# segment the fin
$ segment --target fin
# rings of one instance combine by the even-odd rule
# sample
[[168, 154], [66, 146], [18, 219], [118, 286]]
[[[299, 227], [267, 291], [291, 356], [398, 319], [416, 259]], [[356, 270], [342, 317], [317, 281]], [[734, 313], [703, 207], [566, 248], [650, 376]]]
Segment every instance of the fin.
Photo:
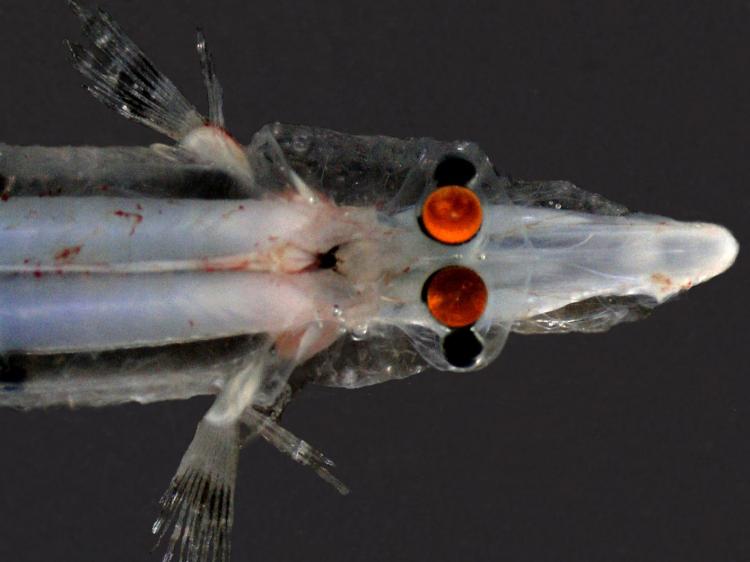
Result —
[[202, 30], [198, 28], [197, 33], [197, 43], [196, 45], [198, 53], [205, 85], [208, 94], [209, 112], [209, 122], [214, 125], [223, 129], [225, 126], [223, 111], [223, 90], [219, 81], [216, 76], [212, 57]]
[[116, 22], [103, 10], [91, 11], [81, 6], [74, 0], [68, 0], [70, 7], [83, 23], [83, 30], [89, 41], [89, 47], [67, 42], [74, 66], [90, 82], [85, 87], [95, 98], [125, 117], [154, 129], [178, 142], [179, 146], [167, 149], [162, 145], [156, 145], [155, 152], [170, 161], [211, 166], [229, 175], [242, 186], [242, 191], [251, 192], [255, 181], [244, 149], [224, 128], [222, 88], [215, 74], [213, 61], [202, 32], [198, 30], [197, 47], [204, 80], [208, 92], [209, 118], [203, 117], [166, 76], [161, 73], [129, 37], [122, 32]]
[[259, 343], [250, 355], [247, 362], [241, 365], [233, 376], [227, 378], [224, 385], [213, 404], [206, 414], [205, 419], [218, 426], [235, 424], [242, 419], [247, 409], [253, 406], [264, 408], [274, 408], [288, 387], [289, 378], [297, 366], [309, 358], [309, 354], [327, 346], [338, 337], [338, 331], [331, 331], [326, 323], [313, 323], [299, 330], [266, 336], [264, 341]]
[[91, 82], [86, 88], [95, 98], [127, 118], [143, 124], [176, 140], [180, 140], [193, 130], [204, 125], [205, 121], [192, 104], [187, 101], [171, 81], [158, 70], [137, 46], [121, 30], [108, 14], [102, 10], [91, 11], [81, 6], [74, 0], [69, 0], [70, 7], [83, 23], [83, 31], [92, 44], [88, 49], [78, 44], [67, 42], [75, 67]]
[[258, 435], [275, 447], [282, 453], [287, 455], [300, 464], [309, 467], [326, 482], [331, 485], [342, 495], [347, 495], [350, 491], [348, 487], [331, 473], [329, 469], [334, 468], [336, 464], [319, 451], [315, 449], [305, 441], [297, 437], [274, 421], [271, 417], [265, 415], [249, 407], [243, 415], [243, 423], [255, 430], [251, 436]]
[[248, 361], [231, 377], [227, 379], [214, 403], [200, 423], [168, 489], [160, 501], [161, 512], [151, 531], [158, 536], [157, 546], [170, 530], [164, 562], [170, 562], [179, 549], [179, 561], [204, 562], [217, 559], [221, 562], [228, 562], [230, 534], [233, 520], [234, 492], [240, 443], [240, 427], [245, 423], [253, 434], [259, 434], [298, 462], [311, 467], [324, 479], [345, 494], [349, 490], [327, 470], [334, 464], [310, 446], [253, 409], [253, 405], [272, 409], [284, 396], [289, 377], [298, 363], [321, 338], [321, 327], [314, 324], [296, 333], [264, 337], [248, 357]]
[[218, 426], [204, 420], [199, 423], [194, 437], [180, 464], [168, 489], [160, 500], [161, 512], [152, 529], [153, 534], [158, 536], [156, 548], [172, 528], [163, 562], [169, 562], [177, 555], [180, 562], [204, 562], [209, 561], [228, 562], [230, 557], [231, 533], [234, 516], [234, 494], [239, 454], [239, 424]]

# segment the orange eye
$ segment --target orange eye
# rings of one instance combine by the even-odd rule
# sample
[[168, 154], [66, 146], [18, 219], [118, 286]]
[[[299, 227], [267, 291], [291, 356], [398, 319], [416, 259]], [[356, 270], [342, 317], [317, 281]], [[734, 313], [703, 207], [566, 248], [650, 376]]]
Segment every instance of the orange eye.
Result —
[[459, 328], [473, 325], [482, 315], [486, 307], [488, 298], [488, 291], [482, 279], [477, 273], [470, 269], [458, 266], [450, 266], [438, 271], [427, 281], [426, 294], [426, 300], [428, 308], [435, 319], [446, 326], [453, 328]]
[[436, 190], [429, 195], [423, 205], [421, 218], [423, 226], [430, 236], [440, 242], [448, 244], [460, 244], [466, 242], [476, 235], [481, 226], [483, 215], [480, 200], [474, 192], [468, 188], [457, 186], [445, 186]]

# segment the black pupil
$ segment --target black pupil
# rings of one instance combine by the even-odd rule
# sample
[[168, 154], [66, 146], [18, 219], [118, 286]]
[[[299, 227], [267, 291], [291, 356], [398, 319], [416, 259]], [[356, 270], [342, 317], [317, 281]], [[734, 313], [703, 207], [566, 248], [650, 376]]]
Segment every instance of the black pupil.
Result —
[[476, 174], [476, 169], [474, 165], [466, 159], [454, 156], [450, 156], [442, 160], [435, 169], [434, 178], [437, 183], [437, 187], [451, 185], [466, 186]]
[[443, 340], [443, 352], [446, 359], [453, 367], [465, 368], [473, 366], [477, 357], [483, 352], [483, 346], [470, 327], [452, 330]]

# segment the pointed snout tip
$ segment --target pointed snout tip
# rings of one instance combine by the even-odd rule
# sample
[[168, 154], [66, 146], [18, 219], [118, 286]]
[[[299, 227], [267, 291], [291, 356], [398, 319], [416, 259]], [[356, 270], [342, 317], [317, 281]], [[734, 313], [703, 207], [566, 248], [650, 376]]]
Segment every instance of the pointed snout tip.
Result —
[[739, 243], [732, 233], [727, 228], [720, 225], [707, 223], [703, 223], [699, 225], [704, 229], [704, 235], [711, 240], [712, 254], [708, 259], [713, 263], [706, 278], [712, 278], [728, 270], [735, 263], [739, 250]]
[[657, 271], [650, 276], [649, 294], [653, 294], [660, 300], [705, 282], [725, 272], [735, 262], [739, 249], [739, 243], [728, 229], [717, 224], [692, 222], [694, 223], [673, 223], [664, 239], [662, 260]]

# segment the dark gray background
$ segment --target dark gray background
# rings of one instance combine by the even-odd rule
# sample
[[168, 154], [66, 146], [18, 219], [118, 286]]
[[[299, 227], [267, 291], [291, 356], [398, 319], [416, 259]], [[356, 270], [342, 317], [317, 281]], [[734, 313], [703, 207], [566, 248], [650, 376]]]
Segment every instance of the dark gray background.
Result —
[[[596, 336], [511, 337], [503, 355], [489, 371], [460, 376], [430, 372], [409, 380], [355, 392], [309, 388], [290, 408], [284, 424], [333, 457], [353, 493], [344, 499], [310, 473], [259, 442], [243, 452], [238, 485], [234, 560], [456, 561], [750, 561], [750, 386], [747, 367], [748, 262], [741, 256], [732, 271], [661, 308], [648, 320]], [[658, 2], [359, 2], [161, 1], [108, 0], [103, 4], [188, 96], [201, 104], [204, 96], [193, 46], [194, 26], [206, 28], [225, 89], [228, 126], [244, 142], [265, 122], [283, 120], [354, 132], [476, 140], [500, 167], [522, 178], [568, 179], [633, 208], [678, 218], [711, 220], [732, 228], [742, 244], [748, 241], [750, 2]], [[169, 481], [209, 400], [79, 411], [0, 412], [0, 560], [126, 561], [159, 559], [148, 553], [156, 502]], [[13, 144], [142, 144], [157, 141], [155, 134], [119, 118], [86, 96], [66, 60], [61, 40], [79, 35], [63, 1], [1, 0], [0, 11], [0, 139]]]

